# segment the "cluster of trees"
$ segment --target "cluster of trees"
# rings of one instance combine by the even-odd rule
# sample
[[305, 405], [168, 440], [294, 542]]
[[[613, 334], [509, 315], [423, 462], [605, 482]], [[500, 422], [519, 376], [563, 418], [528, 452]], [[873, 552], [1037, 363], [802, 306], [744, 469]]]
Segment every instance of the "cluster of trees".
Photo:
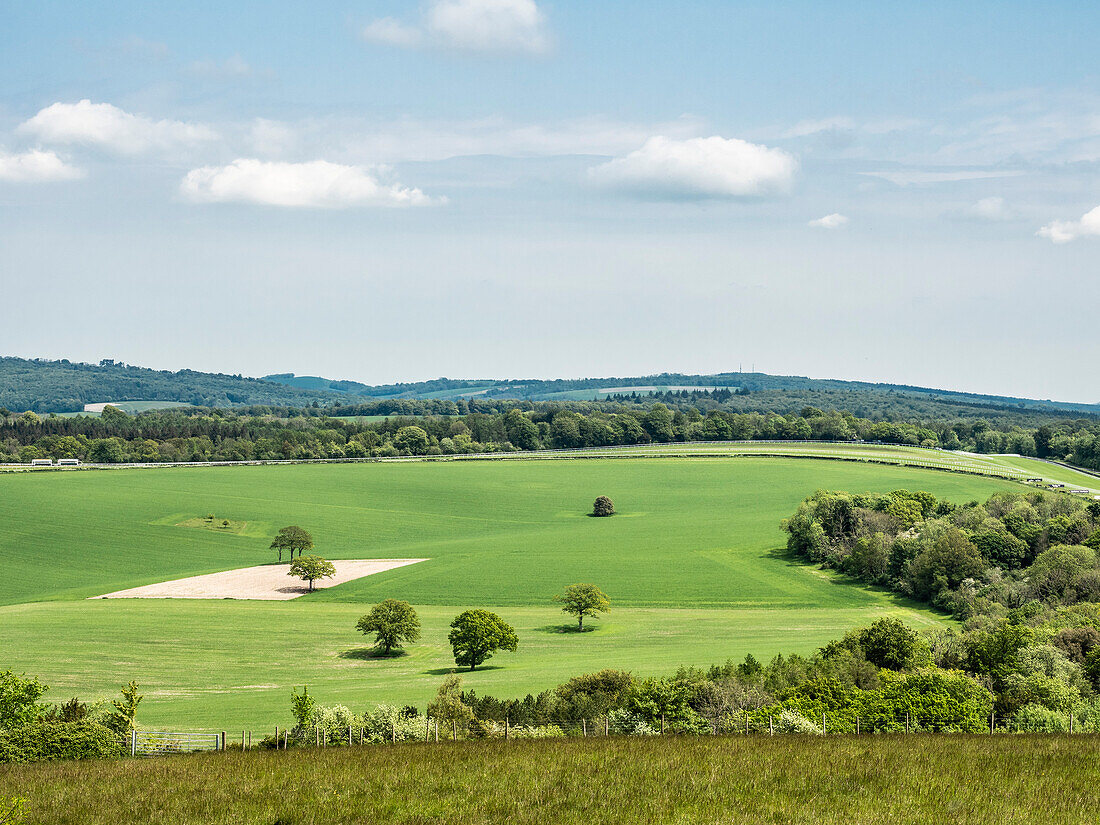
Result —
[[136, 683], [132, 682], [122, 688], [120, 698], [88, 705], [75, 697], [61, 704], [49, 704], [41, 701], [48, 689], [39, 679], [16, 674], [9, 670], [0, 673], [0, 763], [61, 759], [119, 756], [123, 751], [123, 737], [135, 728], [137, 709], [142, 699]]
[[[515, 652], [518, 646], [518, 638], [513, 627], [496, 614], [481, 608], [462, 612], [451, 623], [448, 639], [457, 665], [473, 670], [500, 650]], [[371, 611], [359, 619], [356, 628], [367, 636], [373, 634], [377, 653], [382, 656], [387, 656], [420, 639], [421, 624], [413, 607], [406, 601], [387, 599], [373, 607]], [[554, 600], [563, 604], [562, 611], [577, 618], [577, 631], [583, 631], [584, 618], [596, 618], [599, 614], [610, 611], [610, 598], [594, 584], [575, 584], [567, 587]]]
[[646, 407], [573, 402], [567, 405], [523, 402], [498, 402], [496, 411], [480, 411], [476, 402], [460, 402], [466, 413], [387, 418], [383, 420], [326, 416], [320, 408], [284, 409], [258, 407], [232, 411], [199, 408], [152, 411], [131, 415], [109, 406], [100, 417], [43, 417], [33, 412], [14, 414], [0, 409], [0, 462], [28, 462], [36, 458], [73, 458], [95, 463], [248, 460], [298, 460], [453, 454], [723, 440], [792, 440], [867, 441], [985, 452], [1009, 452], [1067, 461], [1086, 467], [1100, 467], [1100, 425], [1093, 420], [1069, 420], [1028, 429], [1014, 425], [996, 428], [985, 420], [901, 422], [861, 418], [851, 413], [805, 407], [789, 414], [672, 408], [660, 402]]
[[[473, 670], [501, 650], [515, 652], [518, 647], [518, 638], [513, 627], [496, 614], [482, 609], [462, 611], [451, 623], [448, 639], [457, 665]], [[374, 634], [376, 649], [379, 655], [388, 656], [420, 638], [421, 626], [416, 612], [408, 602], [388, 598], [372, 608], [370, 612], [359, 619], [356, 628], [366, 635]]]
[[935, 665], [972, 674], [994, 693], [997, 711], [1038, 729], [1063, 729], [1074, 715], [1092, 720], [1100, 705], [1100, 503], [1053, 492], [996, 493], [983, 504], [975, 500], [959, 507], [925, 492], [896, 491], [886, 495], [859, 495], [822, 491], [807, 499], [785, 523], [790, 551], [801, 557], [834, 568], [865, 582], [884, 586], [953, 613], [963, 623], [962, 630], [937, 631], [924, 638], [928, 653]]
[[983, 504], [975, 500], [959, 507], [925, 492], [897, 491], [883, 495], [819, 491], [802, 503], [794, 515], [784, 522], [789, 549], [800, 557], [832, 567], [868, 583], [882, 585], [954, 613], [960, 620], [982, 615], [1001, 617], [1009, 610], [1032, 602], [1048, 609], [1100, 601], [1100, 501], [1087, 501], [1073, 496], [1040, 491], [994, 494]]

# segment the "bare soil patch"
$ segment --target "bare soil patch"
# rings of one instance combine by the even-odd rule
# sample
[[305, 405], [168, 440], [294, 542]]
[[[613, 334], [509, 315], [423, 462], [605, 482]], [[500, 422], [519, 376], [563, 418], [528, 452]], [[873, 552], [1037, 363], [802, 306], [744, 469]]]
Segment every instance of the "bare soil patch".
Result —
[[[95, 598], [160, 598], [290, 600], [309, 592], [307, 583], [287, 575], [288, 564], [264, 565], [195, 576], [112, 592]], [[373, 560], [330, 560], [336, 569], [335, 577], [315, 582], [314, 589], [322, 589], [374, 574], [423, 561], [427, 559], [377, 559]]]

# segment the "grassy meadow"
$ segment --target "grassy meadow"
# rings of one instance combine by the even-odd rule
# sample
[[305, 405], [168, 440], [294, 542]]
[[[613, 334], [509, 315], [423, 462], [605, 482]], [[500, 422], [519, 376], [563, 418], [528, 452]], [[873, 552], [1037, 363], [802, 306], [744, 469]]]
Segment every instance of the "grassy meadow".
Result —
[[[551, 687], [571, 675], [612, 666], [647, 675], [753, 655], [811, 651], [830, 638], [889, 613], [916, 624], [939, 621], [936, 615], [883, 591], [857, 586], [785, 557], [780, 521], [817, 488], [882, 492], [905, 487], [964, 502], [1020, 485], [976, 476], [892, 466], [779, 458], [654, 459], [573, 461], [449, 462], [177, 468], [0, 475], [0, 547], [9, 567], [0, 589], [0, 667], [40, 675], [52, 688], [50, 699], [106, 697], [132, 677], [144, 686], [143, 723], [202, 728], [264, 727], [287, 722], [290, 686], [308, 683], [320, 701], [358, 706], [383, 701], [423, 705], [453, 663], [445, 635], [450, 618], [467, 606], [493, 609], [518, 628], [519, 652], [500, 654], [466, 681], [478, 691], [515, 696]], [[422, 562], [284, 602], [165, 600], [88, 600], [105, 592], [191, 575], [275, 562], [268, 545], [275, 530], [293, 522], [313, 532], [317, 553], [330, 558], [427, 558]], [[424, 638], [396, 660], [372, 660], [353, 623], [369, 606], [384, 598], [406, 599], [418, 607]], [[563, 586], [580, 581], [597, 582], [613, 599], [613, 612], [586, 634], [562, 632], [568, 621], [551, 599]], [[620, 513], [609, 520], [587, 517], [593, 498], [611, 495]], [[200, 522], [207, 513], [230, 520], [232, 530], [205, 529]]]
[[542, 825], [594, 825], [690, 823], [905, 825], [936, 823], [999, 825], [1095, 823], [1100, 797], [1091, 766], [1100, 755], [1100, 738], [1087, 736], [901, 735], [860, 737], [732, 737], [535, 740], [331, 748], [326, 750], [229, 752], [164, 759], [45, 763], [0, 766], [0, 797], [27, 797], [27, 822], [75, 825], [108, 822], [196, 825], [311, 825], [364, 822]]

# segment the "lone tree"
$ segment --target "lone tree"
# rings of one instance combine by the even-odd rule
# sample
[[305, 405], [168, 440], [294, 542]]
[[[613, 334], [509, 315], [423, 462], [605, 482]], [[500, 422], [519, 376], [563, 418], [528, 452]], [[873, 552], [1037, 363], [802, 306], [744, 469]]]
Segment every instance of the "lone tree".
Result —
[[356, 628], [365, 634], [374, 633], [376, 644], [384, 656], [389, 654], [395, 648], [401, 648], [403, 644], [417, 641], [420, 637], [421, 626], [415, 611], [407, 601], [388, 599], [373, 607], [370, 612], [359, 619]]
[[563, 594], [555, 596], [556, 601], [563, 603], [563, 612], [576, 616], [578, 621], [578, 632], [583, 630], [583, 621], [586, 616], [596, 618], [599, 612], [610, 612], [610, 601], [607, 595], [597, 586], [593, 584], [575, 584], [566, 587]]
[[334, 577], [336, 570], [332, 563], [318, 556], [308, 555], [292, 561], [288, 570], [288, 574], [309, 582], [309, 591], [314, 591], [314, 581], [321, 578]]
[[314, 546], [311, 534], [307, 531], [295, 525], [291, 525], [280, 529], [271, 544], [269, 549], [278, 549], [279, 561], [281, 562], [283, 550], [288, 550], [290, 559], [294, 558], [295, 550], [300, 558], [303, 552], [312, 550]]
[[453, 649], [455, 661], [459, 666], [468, 666], [471, 671], [488, 659], [498, 650], [516, 651], [518, 644], [518, 639], [513, 628], [492, 612], [481, 609], [476, 609], [463, 612], [456, 617], [450, 625], [452, 629], [448, 637]]
[[598, 496], [594, 502], [592, 515], [598, 517], [605, 517], [613, 515], [615, 511], [612, 500], [606, 496]]

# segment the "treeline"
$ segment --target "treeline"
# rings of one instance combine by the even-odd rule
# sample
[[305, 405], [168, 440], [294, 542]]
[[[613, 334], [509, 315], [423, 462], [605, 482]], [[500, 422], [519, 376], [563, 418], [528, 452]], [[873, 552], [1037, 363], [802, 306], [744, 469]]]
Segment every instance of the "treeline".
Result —
[[[523, 450], [558, 449], [698, 441], [760, 440], [865, 441], [990, 453], [1015, 453], [1067, 461], [1085, 467], [1100, 468], [1100, 425], [1088, 420], [1073, 420], [1029, 430], [1015, 426], [1000, 429], [982, 419], [913, 423], [869, 420], [849, 413], [806, 407], [796, 413], [732, 413], [714, 409], [672, 409], [660, 403], [645, 407], [577, 402], [562, 404], [495, 401], [390, 401], [373, 403], [369, 408], [393, 410], [393, 416], [373, 421], [364, 414], [336, 418], [320, 407], [295, 408], [254, 406], [238, 410], [187, 408], [151, 411], [133, 415], [108, 407], [101, 416], [43, 417], [31, 412], [16, 415], [0, 409], [0, 462], [28, 461], [38, 458], [75, 458], [96, 463], [239, 460], [296, 460], [462, 454]], [[431, 414], [415, 416], [405, 414], [411, 408], [432, 410]]]

